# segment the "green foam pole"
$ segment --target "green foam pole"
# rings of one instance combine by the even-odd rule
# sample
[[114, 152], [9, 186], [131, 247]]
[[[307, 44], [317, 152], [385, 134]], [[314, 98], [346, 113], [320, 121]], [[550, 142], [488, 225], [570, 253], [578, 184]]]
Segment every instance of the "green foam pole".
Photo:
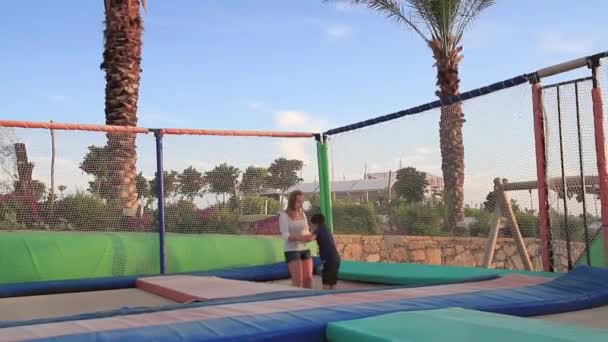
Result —
[[317, 144], [317, 152], [319, 172], [320, 195], [321, 209], [322, 213], [325, 215], [327, 227], [333, 232], [333, 218], [331, 198], [331, 192], [329, 167], [328, 146], [326, 142], [318, 141]]
[[318, 178], [319, 184], [319, 194], [320, 210], [323, 215], [326, 211], [325, 204], [325, 198], [323, 194], [324, 188], [323, 180], [324, 178], [323, 160], [322, 153], [322, 143], [318, 140], [316, 145], [317, 151]]

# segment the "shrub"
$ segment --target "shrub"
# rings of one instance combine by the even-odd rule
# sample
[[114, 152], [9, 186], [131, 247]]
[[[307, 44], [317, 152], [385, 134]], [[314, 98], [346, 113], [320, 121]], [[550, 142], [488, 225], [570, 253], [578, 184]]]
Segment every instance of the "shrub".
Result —
[[[150, 231], [154, 226], [155, 221], [153, 216], [151, 212], [146, 212], [140, 217], [123, 217], [121, 222], [121, 226], [126, 230], [131, 231]], [[158, 229], [158, 225], [156, 225], [155, 228], [156, 232]]]
[[515, 214], [516, 220], [520, 229], [521, 233], [523, 237], [540, 237], [540, 219], [538, 215], [529, 212], [517, 211]]
[[[193, 232], [200, 224], [197, 218], [197, 209], [194, 203], [187, 201], [179, 201], [179, 202], [166, 205], [165, 210], [165, 227], [167, 231], [176, 232], [176, 231], [183, 232]], [[158, 211], [155, 214], [155, 226], [158, 226]]]
[[[571, 215], [568, 216], [568, 225], [566, 226], [565, 215], [551, 211], [550, 215], [551, 231], [554, 236], [554, 239], [565, 240], [568, 236], [571, 241], [585, 242], [585, 227], [583, 217], [582, 215], [577, 216]], [[590, 216], [588, 216], [587, 223], [589, 230], [589, 224], [597, 220]], [[593, 233], [590, 229], [590, 236], [593, 236]]]
[[27, 229], [29, 225], [33, 224], [34, 220], [34, 211], [31, 205], [18, 197], [13, 195], [7, 195], [1, 197], [0, 204], [0, 230], [14, 230]]
[[84, 193], [78, 193], [73, 195], [67, 196], [63, 199], [55, 203], [54, 211], [62, 220], [70, 225], [76, 230], [95, 230], [100, 231], [117, 230], [121, 229], [120, 223], [121, 217], [121, 210], [114, 206], [107, 204], [103, 199]]
[[[466, 216], [475, 218], [475, 222], [469, 226], [470, 235], [476, 237], [487, 237], [490, 233], [491, 226], [495, 213], [486, 210], [470, 209], [464, 212]], [[517, 222], [523, 237], [539, 237], [539, 216], [533, 213], [516, 210], [514, 213], [516, 221]], [[513, 235], [510, 229], [502, 228], [500, 234], [501, 237], [512, 237]], [[501, 225], [505, 226], [508, 221], [505, 217], [501, 217]]]
[[432, 236], [439, 235], [441, 230], [442, 214], [441, 209], [422, 203], [408, 203], [400, 201], [391, 205], [389, 209], [389, 221], [391, 225], [399, 230], [403, 230], [409, 235]]
[[227, 206], [220, 206], [217, 210], [213, 211], [206, 219], [200, 222], [198, 232], [225, 234], [237, 234], [242, 232], [238, 223], [239, 216], [238, 212], [231, 211]]
[[[20, 223], [17, 219], [17, 212], [13, 211], [7, 212], [2, 211], [3, 215], [2, 219], [0, 221], [0, 230], [20, 230], [27, 229], [27, 225], [23, 224], [25, 223]], [[0, 208], [0, 210], [4, 209], [5, 208]]]
[[267, 202], [268, 214], [275, 214], [279, 212], [281, 208], [279, 202], [273, 198], [263, 197], [255, 195], [249, 195], [251, 196], [246, 196], [241, 200], [239, 205], [240, 209], [242, 215], [249, 215], [266, 214], [264, 210]]
[[339, 203], [336, 203], [333, 207], [333, 212], [334, 232], [337, 234], [360, 234], [373, 235], [382, 234], [382, 231], [376, 211], [372, 204]]
[[470, 236], [477, 237], [481, 237], [488, 236], [490, 228], [491, 221], [493, 217], [494, 213], [486, 210], [476, 209], [466, 209], [465, 212], [465, 216], [474, 218], [476, 220], [468, 226]]

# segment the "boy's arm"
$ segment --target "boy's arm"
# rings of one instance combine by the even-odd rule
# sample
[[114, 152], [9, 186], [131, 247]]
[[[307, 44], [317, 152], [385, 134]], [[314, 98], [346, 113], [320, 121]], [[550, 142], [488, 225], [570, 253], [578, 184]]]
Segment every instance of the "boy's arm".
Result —
[[324, 240], [328, 239], [327, 238], [327, 232], [328, 234], [327, 228], [323, 225], [322, 224], [315, 232], [315, 233], [317, 241]]

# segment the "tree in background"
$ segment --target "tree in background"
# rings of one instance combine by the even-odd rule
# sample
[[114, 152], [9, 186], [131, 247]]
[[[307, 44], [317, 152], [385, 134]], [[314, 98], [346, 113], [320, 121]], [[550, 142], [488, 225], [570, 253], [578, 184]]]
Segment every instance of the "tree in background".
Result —
[[112, 194], [113, 189], [110, 185], [109, 179], [111, 175], [110, 170], [111, 165], [110, 160], [112, 158], [110, 150], [107, 146], [101, 147], [92, 145], [88, 147], [89, 152], [85, 156], [79, 166], [80, 169], [86, 173], [93, 176], [94, 180], [90, 182], [88, 191], [104, 199], [111, 199], [115, 197]]
[[205, 173], [205, 179], [210, 188], [210, 192], [218, 195], [222, 195], [224, 204], [226, 195], [227, 194], [236, 194], [236, 190], [238, 183], [238, 178], [241, 172], [239, 169], [224, 163], [217, 166], [212, 170]]
[[43, 200], [46, 194], [46, 186], [43, 182], [36, 180], [32, 180], [31, 183], [31, 189], [35, 200], [39, 202]]
[[268, 175], [266, 178], [266, 186], [272, 189], [279, 189], [281, 192], [281, 198], [283, 198], [287, 190], [301, 182], [302, 178], [299, 177], [298, 172], [302, 170], [303, 166], [303, 161], [299, 160], [289, 160], [285, 158], [278, 158], [272, 163], [268, 169]]
[[67, 188], [68, 187], [64, 185], [60, 185], [58, 186], [58, 190], [60, 193], [60, 197], [62, 200], [64, 196], [63, 195], [64, 192]]
[[178, 191], [181, 195], [185, 197], [188, 201], [193, 202], [195, 198], [202, 195], [206, 184], [206, 180], [202, 173], [197, 170], [191, 166], [183, 170], [181, 174], [178, 175], [177, 179], [179, 184]]
[[[104, 0], [105, 14], [104, 46], [103, 59], [100, 68], [105, 71], [106, 86], [105, 91], [105, 117], [107, 125], [128, 126], [137, 126], [137, 115], [141, 68], [143, 25], [140, 10], [140, 5], [146, 6], [146, 0]], [[107, 132], [107, 147], [112, 157], [109, 161], [112, 165], [108, 168], [110, 189], [105, 194], [118, 201], [123, 209], [123, 215], [134, 216], [139, 206], [137, 188], [137, 172], [136, 168], [137, 154], [135, 142], [136, 135], [116, 132]]]
[[483, 204], [483, 208], [487, 211], [493, 212], [495, 209], [498, 202], [498, 195], [496, 191], [490, 191], [486, 197], [486, 199]]
[[[483, 208], [487, 211], [494, 212], [494, 211], [499, 200], [497, 191], [490, 191], [486, 197], [486, 199], [483, 204]], [[511, 199], [511, 206], [514, 212], [516, 213], [520, 211], [521, 211], [518, 203], [515, 199]]]
[[149, 209], [150, 204], [153, 200], [154, 196], [155, 195], [151, 194], [149, 181], [145, 177], [141, 171], [137, 176], [137, 180], [136, 182], [138, 197], [144, 209]]
[[[169, 198], [174, 197], [179, 186], [178, 178], [179, 174], [177, 171], [172, 170], [170, 171], [163, 171], [163, 181], [164, 197]], [[149, 181], [149, 187], [151, 196], [156, 197], [158, 189], [157, 188], [157, 175], [155, 172], [155, 178]]]
[[[350, 3], [365, 5], [371, 9], [381, 12], [418, 34], [432, 51], [436, 69], [438, 91], [435, 94], [441, 98], [460, 94], [459, 65], [463, 58], [461, 45], [464, 32], [481, 12], [495, 3], [495, 0], [345, 0]], [[440, 130], [440, 142], [444, 183], [444, 202], [446, 210], [444, 224], [444, 230], [451, 230], [464, 223], [464, 145], [462, 131], [464, 116], [461, 103], [442, 107], [439, 124]], [[334, 2], [330, 0], [323, 0], [327, 2]]]
[[15, 145], [18, 141], [14, 129], [1, 127], [0, 130], [0, 193], [7, 194], [15, 190], [14, 185], [17, 180], [18, 182], [17, 165], [17, 160], [15, 150]]
[[393, 187], [397, 196], [411, 203], [423, 202], [424, 198], [424, 195], [427, 191], [428, 183], [425, 172], [418, 171], [413, 167], [406, 167], [397, 171], [396, 176], [396, 181]]
[[261, 167], [249, 166], [243, 174], [241, 183], [239, 188], [242, 193], [246, 195], [255, 194], [260, 194], [265, 184], [266, 178], [268, 175], [268, 169]]

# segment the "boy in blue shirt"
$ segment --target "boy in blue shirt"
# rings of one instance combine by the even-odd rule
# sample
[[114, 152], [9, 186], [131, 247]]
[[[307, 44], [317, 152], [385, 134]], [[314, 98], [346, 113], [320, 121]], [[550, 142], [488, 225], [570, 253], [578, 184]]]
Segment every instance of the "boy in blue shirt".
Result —
[[313, 227], [313, 232], [319, 248], [319, 252], [323, 267], [322, 268], [322, 279], [323, 289], [328, 290], [337, 288], [336, 287], [339, 269], [341, 260], [335, 244], [334, 238], [333, 237], [325, 223], [325, 217], [321, 214], [316, 214], [311, 217], [311, 223]]

